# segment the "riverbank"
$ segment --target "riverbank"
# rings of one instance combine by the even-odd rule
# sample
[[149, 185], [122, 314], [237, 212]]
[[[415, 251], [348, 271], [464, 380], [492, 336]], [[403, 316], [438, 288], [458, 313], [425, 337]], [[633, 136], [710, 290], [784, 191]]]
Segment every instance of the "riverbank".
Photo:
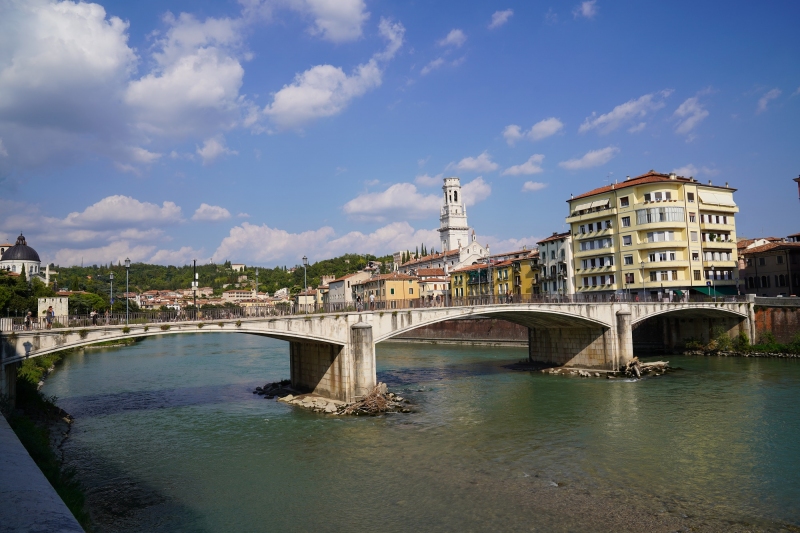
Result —
[[[46, 396], [39, 391], [45, 379], [54, 369], [65, 353], [59, 352], [51, 355], [25, 360], [18, 371], [16, 405], [15, 409], [4, 408], [3, 413], [9, 425], [32, 460], [83, 529], [89, 530], [91, 525], [85, 505], [86, 498], [83, 488], [76, 478], [73, 470], [63, 468], [63, 447], [70, 434], [73, 420], [71, 415], [56, 405], [56, 398]], [[36, 498], [26, 505], [35, 507]]]

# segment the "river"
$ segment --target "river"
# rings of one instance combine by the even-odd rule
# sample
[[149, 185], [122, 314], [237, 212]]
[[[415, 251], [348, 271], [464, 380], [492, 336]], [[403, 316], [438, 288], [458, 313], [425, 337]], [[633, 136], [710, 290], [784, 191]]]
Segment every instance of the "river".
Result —
[[677, 372], [638, 381], [551, 376], [506, 368], [527, 356], [525, 349], [416, 344], [378, 344], [378, 379], [414, 403], [416, 412], [375, 417], [336, 417], [314, 414], [251, 394], [255, 386], [289, 377], [288, 343], [255, 336], [205, 333], [151, 338], [129, 347], [89, 350], [68, 355], [42, 389], [77, 419], [64, 449], [65, 460], [86, 487], [92, 515], [101, 532], [369, 531], [745, 531], [800, 530], [800, 360], [668, 357]]

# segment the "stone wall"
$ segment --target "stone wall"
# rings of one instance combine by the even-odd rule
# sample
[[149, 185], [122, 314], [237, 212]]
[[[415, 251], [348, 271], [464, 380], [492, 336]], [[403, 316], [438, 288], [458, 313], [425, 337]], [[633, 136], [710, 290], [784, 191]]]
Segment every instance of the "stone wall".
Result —
[[775, 307], [767, 307], [756, 305], [754, 309], [755, 313], [756, 342], [761, 333], [769, 331], [773, 334], [778, 342], [787, 343], [791, 341], [800, 331], [800, 307], [789, 307], [785, 306]]
[[533, 328], [529, 330], [529, 360], [553, 365], [610, 370], [614, 369], [615, 340], [610, 330], [599, 328]]
[[467, 344], [507, 344], [524, 346], [528, 344], [528, 328], [520, 325], [503, 320], [486, 318], [482, 319], [469, 319], [448, 320], [422, 327], [399, 335], [391, 340], [407, 340]]
[[339, 355], [346, 349], [340, 346], [330, 344], [309, 342], [290, 342], [290, 368], [292, 385], [300, 390], [316, 393], [329, 398], [348, 401], [347, 386], [350, 370], [344, 356]]
[[698, 340], [704, 343], [708, 343], [715, 331], [721, 328], [731, 336], [737, 336], [740, 331], [745, 331], [749, 335], [745, 321], [737, 317], [723, 318], [694, 317], [688, 318], [682, 318], [666, 315], [659, 315], [633, 325], [633, 349], [636, 356], [647, 356], [656, 354], [675, 353], [683, 350], [687, 341], [692, 340]]

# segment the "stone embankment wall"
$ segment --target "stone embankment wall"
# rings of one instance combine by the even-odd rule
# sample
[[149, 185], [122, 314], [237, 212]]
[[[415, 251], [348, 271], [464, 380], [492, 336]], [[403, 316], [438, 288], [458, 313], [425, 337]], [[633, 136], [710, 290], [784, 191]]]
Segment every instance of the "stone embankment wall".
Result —
[[748, 332], [745, 322], [737, 317], [725, 318], [703, 318], [699, 317], [685, 318], [670, 317], [669, 315], [660, 315], [633, 325], [633, 347], [635, 355], [644, 356], [653, 354], [672, 353], [683, 350], [687, 341], [692, 340], [697, 340], [707, 344], [721, 328], [731, 336], [738, 336], [740, 331]]
[[800, 331], [800, 307], [791, 307], [787, 306], [773, 307], [768, 307], [756, 305], [754, 309], [755, 314], [756, 342], [760, 333], [767, 332], [771, 332], [779, 343], [789, 343]]
[[424, 342], [448, 344], [505, 345], [528, 346], [528, 328], [523, 326], [502, 320], [489, 318], [481, 319], [470, 318], [445, 321], [422, 327], [399, 335], [391, 339], [391, 341]]

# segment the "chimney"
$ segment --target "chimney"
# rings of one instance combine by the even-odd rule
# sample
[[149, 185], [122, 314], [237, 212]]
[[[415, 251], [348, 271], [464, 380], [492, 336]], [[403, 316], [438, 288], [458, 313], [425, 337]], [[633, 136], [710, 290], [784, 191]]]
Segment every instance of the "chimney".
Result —
[[712, 185], [712, 180], [708, 180], [708, 185]]
[[629, 180], [630, 180], [630, 176], [628, 176], [630, 175], [626, 176], [626, 181]]
[[673, 172], [669, 174], [669, 179], [674, 180], [676, 179], [676, 174]]
[[729, 183], [727, 182], [725, 182], [725, 188], [729, 188]]
[[574, 199], [574, 196], [571, 192], [571, 199]]

